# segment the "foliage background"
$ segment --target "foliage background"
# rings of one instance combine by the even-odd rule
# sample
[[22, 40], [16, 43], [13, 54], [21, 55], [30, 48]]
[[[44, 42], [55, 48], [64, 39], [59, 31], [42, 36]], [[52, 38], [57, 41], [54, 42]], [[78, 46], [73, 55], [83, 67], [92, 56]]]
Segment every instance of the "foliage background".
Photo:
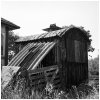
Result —
[[15, 41], [20, 38], [17, 34], [16, 36], [13, 31], [10, 31], [8, 37], [8, 63], [18, 51], [18, 45], [15, 44]]
[[99, 54], [96, 58], [88, 60], [88, 64], [90, 75], [99, 75]]

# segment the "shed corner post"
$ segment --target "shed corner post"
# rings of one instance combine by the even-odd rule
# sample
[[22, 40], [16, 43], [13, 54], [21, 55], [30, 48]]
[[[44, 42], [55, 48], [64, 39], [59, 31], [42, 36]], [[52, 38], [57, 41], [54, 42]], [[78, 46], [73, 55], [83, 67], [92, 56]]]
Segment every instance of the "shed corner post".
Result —
[[61, 40], [58, 40], [57, 43], [56, 48], [57, 46], [57, 63], [59, 70], [59, 74], [61, 85], [61, 87], [64, 91], [65, 89], [65, 84], [63, 75], [63, 71], [62, 66], [63, 68], [61, 60], [61, 49], [60, 51], [61, 47]]

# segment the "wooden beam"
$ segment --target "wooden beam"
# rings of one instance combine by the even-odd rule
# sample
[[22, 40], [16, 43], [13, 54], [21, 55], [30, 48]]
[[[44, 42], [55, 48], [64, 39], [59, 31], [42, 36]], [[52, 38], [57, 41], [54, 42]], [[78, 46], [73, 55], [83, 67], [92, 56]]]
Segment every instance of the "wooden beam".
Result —
[[8, 37], [9, 31], [7, 27], [6, 27], [5, 40], [5, 67], [8, 63]]
[[39, 73], [46, 71], [48, 71], [53, 70], [58, 68], [58, 66], [56, 65], [52, 65], [54, 66], [50, 66], [41, 68], [30, 70], [28, 70], [29, 74], [33, 74], [34, 72], [34, 74]]
[[31, 81], [31, 85], [40, 84], [43, 82], [45, 82], [45, 79], [41, 79], [37, 80]]

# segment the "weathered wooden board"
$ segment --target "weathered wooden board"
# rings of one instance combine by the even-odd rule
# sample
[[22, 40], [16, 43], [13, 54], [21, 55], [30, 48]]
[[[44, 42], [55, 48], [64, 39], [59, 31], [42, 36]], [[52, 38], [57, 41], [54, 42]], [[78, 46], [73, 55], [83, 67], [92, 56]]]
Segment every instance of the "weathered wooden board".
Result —
[[75, 51], [74, 44], [74, 40], [68, 39], [66, 40], [67, 44], [66, 42], [67, 46], [66, 45], [67, 49], [66, 47], [67, 50], [67, 61], [70, 62], [75, 62]]
[[29, 73], [33, 73], [31, 74], [36, 73], [41, 73], [41, 72], [53, 70], [58, 68], [58, 66], [56, 65], [52, 65], [54, 66], [50, 66], [37, 69], [31, 70], [29, 70]]
[[29, 75], [31, 83], [31, 86], [34, 87], [39, 88], [37, 89], [44, 87], [45, 87], [47, 82], [52, 82], [50, 83], [54, 82], [55, 85], [55, 81], [58, 85], [60, 82], [59, 73], [57, 73], [58, 65], [52, 65], [54, 66], [50, 66], [39, 68], [29, 71]]

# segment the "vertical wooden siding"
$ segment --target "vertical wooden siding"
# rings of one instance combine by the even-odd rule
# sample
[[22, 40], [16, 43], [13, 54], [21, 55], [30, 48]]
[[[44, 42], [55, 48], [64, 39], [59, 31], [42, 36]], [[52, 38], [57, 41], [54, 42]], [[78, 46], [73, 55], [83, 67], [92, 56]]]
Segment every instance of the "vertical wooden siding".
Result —
[[68, 39], [66, 41], [66, 47], [67, 51], [66, 49], [67, 53], [67, 61], [70, 62], [75, 62], [84, 63], [88, 60], [85, 59], [87, 59], [86, 55], [87, 57], [86, 43], [81, 41]]
[[74, 42], [75, 44], [74, 43], [75, 47], [75, 62], [85, 63], [87, 58], [86, 55], [87, 57], [87, 51], [85, 43], [86, 44], [85, 42], [75, 40]]
[[66, 45], [67, 57], [67, 61], [70, 62], [75, 62], [75, 52], [74, 41], [70, 39], [67, 39], [66, 41]]
[[65, 43], [66, 55], [66, 59], [64, 63], [65, 64], [61, 64], [64, 66], [63, 71], [63, 73], [67, 74], [64, 77], [66, 87], [68, 87], [68, 88], [72, 86], [73, 85], [78, 85], [82, 82], [86, 80], [88, 77], [88, 62], [87, 47], [87, 41], [84, 36], [83, 34], [76, 30], [72, 30], [74, 31], [70, 31], [69, 33], [70, 34], [66, 33], [67, 35], [64, 36], [63, 40]]

